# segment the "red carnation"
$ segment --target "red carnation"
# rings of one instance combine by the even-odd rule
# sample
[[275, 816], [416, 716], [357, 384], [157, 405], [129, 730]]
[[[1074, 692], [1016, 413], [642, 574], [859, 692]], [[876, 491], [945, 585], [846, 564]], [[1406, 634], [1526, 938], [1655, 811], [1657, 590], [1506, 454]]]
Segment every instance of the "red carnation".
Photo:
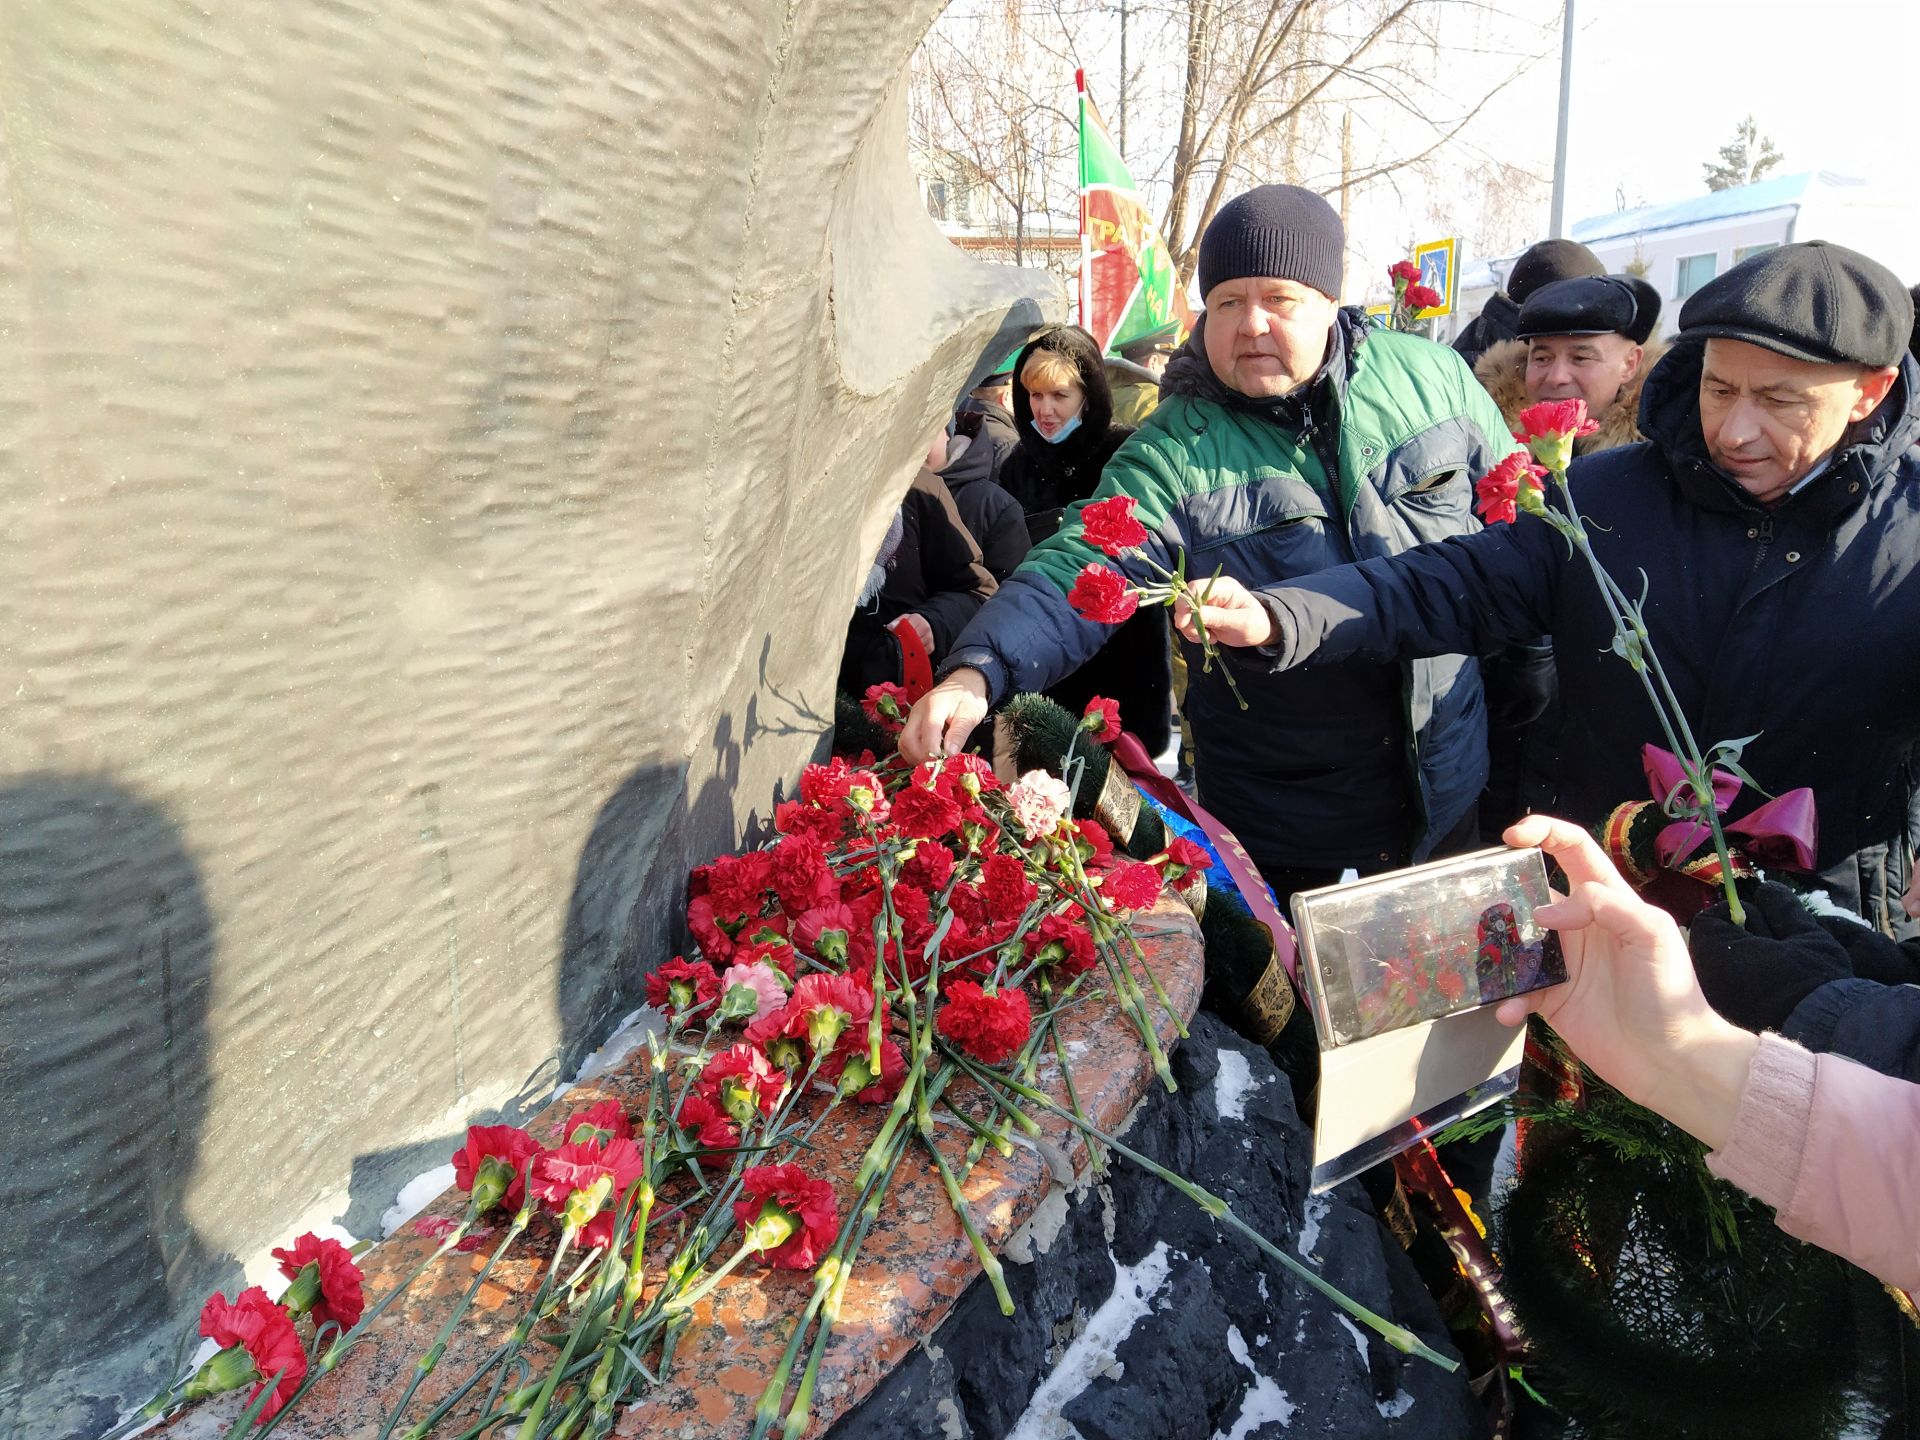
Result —
[[749, 965], [763, 963], [779, 971], [790, 981], [794, 980], [797, 970], [796, 952], [791, 942], [782, 936], [773, 935], [748, 945], [735, 946], [732, 963]]
[[769, 884], [770, 860], [765, 853], [756, 851], [741, 855], [719, 857], [708, 866], [707, 898], [712, 904], [714, 916], [722, 923], [756, 918], [762, 913], [764, 893]]
[[1162, 877], [1154, 865], [1138, 862], [1130, 862], [1119, 866], [1102, 876], [1100, 894], [1114, 911], [1133, 911], [1149, 909], [1157, 900], [1162, 886]]
[[1415, 283], [1409, 285], [1404, 296], [1405, 303], [1408, 308], [1415, 311], [1437, 308], [1442, 304], [1443, 297], [1436, 289], [1423, 284]]
[[1015, 1056], [1028, 1040], [1031, 1027], [1030, 1001], [1024, 991], [1016, 987], [989, 993], [974, 981], [956, 980], [947, 987], [937, 1023], [938, 1033], [958, 1048], [986, 1064], [999, 1064]]
[[1514, 432], [1515, 438], [1524, 442], [1540, 438], [1578, 438], [1594, 433], [1598, 428], [1597, 422], [1588, 418], [1586, 402], [1583, 397], [1539, 402], [1521, 411], [1519, 417], [1521, 429]]
[[807, 910], [796, 921], [792, 938], [797, 945], [823, 960], [843, 963], [847, 960], [850, 941], [857, 924], [854, 911], [844, 902], [836, 902]]
[[1598, 430], [1598, 423], [1588, 418], [1585, 399], [1575, 398], [1540, 402], [1519, 412], [1520, 429], [1514, 431], [1514, 437], [1527, 445], [1534, 459], [1556, 473], [1563, 474], [1572, 461], [1574, 441]]
[[859, 1104], [882, 1104], [892, 1102], [904, 1081], [907, 1068], [903, 1052], [892, 1039], [883, 1039], [881, 1046], [881, 1073], [876, 1077], [871, 1069], [869, 1048], [865, 1034], [847, 1034], [822, 1064], [820, 1073], [827, 1082], [843, 1090], [852, 1087], [852, 1098]]
[[523, 1198], [526, 1161], [540, 1152], [541, 1147], [523, 1128], [504, 1126], [469, 1126], [465, 1145], [451, 1157], [457, 1188], [471, 1195], [470, 1210], [475, 1216], [500, 1204], [510, 1211], [518, 1210]]
[[564, 1143], [605, 1144], [617, 1139], [630, 1139], [632, 1134], [631, 1120], [619, 1101], [611, 1098], [600, 1101], [571, 1117], [563, 1126], [562, 1139]]
[[1166, 852], [1166, 878], [1178, 888], [1185, 889], [1193, 883], [1195, 874], [1212, 868], [1212, 857], [1203, 847], [1183, 837], [1174, 837], [1169, 842]]
[[1389, 268], [1389, 278], [1396, 282], [1414, 283], [1419, 281], [1422, 273], [1419, 266], [1412, 261], [1403, 259], [1395, 262]]
[[808, 834], [825, 846], [834, 844], [844, 836], [846, 829], [846, 817], [795, 799], [776, 804], [774, 819], [774, 829], [783, 834]]
[[944, 889], [954, 870], [955, 858], [951, 850], [945, 846], [930, 840], [917, 845], [911, 858], [901, 867], [900, 876], [905, 882], [930, 891], [938, 891]]
[[1080, 727], [1089, 732], [1094, 741], [1101, 744], [1111, 744], [1119, 738], [1123, 728], [1119, 703], [1107, 697], [1095, 696], [1086, 704]]
[[[290, 1313], [310, 1313], [317, 1328], [334, 1323], [343, 1334], [357, 1324], [364, 1309], [363, 1276], [349, 1249], [338, 1241], [307, 1233], [298, 1237], [290, 1248], [274, 1248], [271, 1253], [283, 1275], [294, 1283], [283, 1296], [283, 1303]], [[302, 1282], [301, 1277], [310, 1265], [315, 1269], [310, 1291]]]
[[965, 752], [943, 758], [937, 762], [943, 775], [949, 783], [943, 787], [950, 797], [957, 798], [963, 795], [976, 800], [980, 794], [989, 793], [1000, 788], [1000, 782], [993, 772], [991, 763], [981, 756]]
[[1531, 461], [1527, 451], [1516, 451], [1511, 453], [1475, 484], [1478, 511], [1487, 523], [1509, 523], [1516, 519], [1522, 490], [1535, 485], [1537, 476], [1543, 473]]
[[1092, 819], [1074, 821], [1074, 827], [1077, 833], [1076, 848], [1080, 851], [1083, 868], [1102, 866], [1112, 859], [1113, 851], [1113, 842], [1105, 827]]
[[1436, 975], [1435, 983], [1449, 1004], [1458, 1004], [1463, 997], [1466, 989], [1465, 978], [1456, 970], [1443, 970]]
[[687, 923], [702, 955], [714, 962], [727, 962], [734, 947], [732, 937], [716, 918], [711, 898], [705, 894], [690, 899], [687, 911]]
[[688, 962], [684, 957], [677, 956], [658, 967], [645, 978], [645, 992], [648, 1005], [669, 1015], [679, 1015], [691, 1008], [707, 1004], [718, 996], [718, 975], [709, 964]]
[[534, 1165], [533, 1184], [534, 1192], [558, 1214], [565, 1226], [577, 1235], [604, 1210], [617, 1205], [621, 1195], [644, 1173], [645, 1165], [640, 1152], [630, 1139], [617, 1138], [604, 1145], [569, 1143], [541, 1155]]
[[934, 790], [915, 784], [909, 784], [893, 797], [891, 819], [904, 836], [923, 838], [936, 838], [952, 832], [960, 823], [962, 816], [961, 808], [954, 800]]
[[892, 734], [898, 734], [903, 726], [912, 705], [912, 696], [903, 686], [884, 680], [869, 687], [861, 700], [861, 708], [868, 718]]
[[[200, 1319], [200, 1333], [233, 1355], [211, 1357], [188, 1389], [186, 1398], [199, 1398], [255, 1383], [248, 1399], [250, 1405], [271, 1382], [274, 1388], [257, 1417], [264, 1421], [278, 1414], [305, 1379], [308, 1366], [303, 1346], [288, 1313], [271, 1301], [260, 1286], [244, 1288], [231, 1304], [218, 1292], [206, 1300]], [[251, 1365], [247, 1370], [234, 1363], [243, 1356]]]
[[811, 1269], [832, 1245], [839, 1226], [836, 1198], [831, 1184], [811, 1178], [796, 1164], [747, 1167], [740, 1178], [742, 1197], [734, 1202], [734, 1213], [745, 1234], [745, 1243], [759, 1252], [762, 1262], [775, 1268]]
[[1017, 857], [1001, 854], [991, 854], [982, 863], [982, 876], [979, 887], [989, 915], [997, 924], [1009, 924], [1022, 916], [1037, 895], [1037, 887], [1028, 879], [1024, 865]]
[[1112, 558], [1147, 543], [1150, 534], [1133, 516], [1135, 501], [1131, 496], [1117, 495], [1109, 499], [1085, 505], [1080, 514], [1086, 541]]
[[1069, 978], [1090, 971], [1097, 962], [1097, 951], [1091, 936], [1083, 924], [1063, 913], [1048, 916], [1024, 937], [1027, 956], [1039, 963], [1054, 965], [1059, 972]]
[[1138, 605], [1138, 597], [1123, 575], [1107, 567], [1094, 563], [1086, 566], [1075, 581], [1068, 595], [1071, 606], [1084, 618], [1101, 624], [1119, 624], [1132, 617]]
[[696, 1088], [742, 1126], [751, 1123], [757, 1115], [770, 1115], [778, 1107], [788, 1088], [787, 1076], [771, 1063], [763, 1052], [751, 1044], [739, 1043], [712, 1058], [703, 1069]]
[[816, 1053], [833, 1050], [843, 1032], [852, 1027], [864, 1026], [874, 1012], [871, 986], [861, 987], [845, 974], [812, 973], [799, 979], [785, 1008], [788, 1015], [787, 1034], [804, 1038]]
[[690, 1092], [682, 1101], [678, 1114], [678, 1127], [701, 1147], [711, 1149], [731, 1149], [740, 1143], [739, 1129], [729, 1117], [707, 1096]]
[[792, 916], [817, 906], [839, 900], [840, 887], [830, 867], [825, 848], [816, 838], [803, 835], [793, 835], [779, 841], [770, 852], [770, 880], [783, 908]]

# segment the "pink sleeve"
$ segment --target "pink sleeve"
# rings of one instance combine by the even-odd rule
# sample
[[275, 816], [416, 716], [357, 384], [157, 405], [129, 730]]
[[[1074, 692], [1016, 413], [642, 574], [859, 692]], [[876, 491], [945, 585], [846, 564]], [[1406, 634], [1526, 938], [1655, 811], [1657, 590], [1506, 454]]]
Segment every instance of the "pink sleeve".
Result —
[[1711, 1171], [1776, 1209], [1779, 1226], [1788, 1233], [1848, 1259], [1886, 1283], [1908, 1290], [1920, 1289], [1920, 1086], [1874, 1072], [1843, 1057], [1811, 1054], [1777, 1035], [1762, 1035], [1725, 1144], [1707, 1157]]

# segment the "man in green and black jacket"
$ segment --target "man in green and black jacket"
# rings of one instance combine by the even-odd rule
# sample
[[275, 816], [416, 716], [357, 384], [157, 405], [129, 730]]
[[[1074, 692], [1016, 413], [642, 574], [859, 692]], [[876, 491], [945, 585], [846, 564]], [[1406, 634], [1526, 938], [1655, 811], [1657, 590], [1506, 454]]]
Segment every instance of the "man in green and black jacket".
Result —
[[[1338, 307], [1345, 235], [1326, 201], [1294, 186], [1261, 186], [1226, 205], [1203, 236], [1198, 270], [1207, 313], [1164, 375], [1162, 404], [1107, 464], [1093, 500], [1131, 495], [1155, 559], [1170, 568], [1183, 550], [1190, 577], [1223, 570], [1253, 588], [1475, 530], [1472, 482], [1516, 447], [1497, 409], [1455, 353], [1420, 337], [1370, 328], [1362, 312]], [[1372, 872], [1416, 861], [1467, 841], [1487, 769], [1485, 710], [1476, 661], [1459, 655], [1389, 664], [1354, 662], [1294, 676], [1226, 657], [1249, 707], [1239, 709], [1217, 661], [1207, 674], [1190, 646], [1188, 698], [1200, 800], [1231, 827], [1279, 896], [1335, 880], [1345, 868]], [[1085, 563], [1098, 560], [1145, 582], [1153, 577], [1137, 557], [1109, 560], [1087, 544], [1078, 516], [1082, 501], [957, 638], [940, 684], [916, 705], [901, 746], [912, 759], [957, 750], [990, 706], [1010, 693], [1041, 690], [1086, 661], [1113, 630], [1077, 615], [1066, 596]]]

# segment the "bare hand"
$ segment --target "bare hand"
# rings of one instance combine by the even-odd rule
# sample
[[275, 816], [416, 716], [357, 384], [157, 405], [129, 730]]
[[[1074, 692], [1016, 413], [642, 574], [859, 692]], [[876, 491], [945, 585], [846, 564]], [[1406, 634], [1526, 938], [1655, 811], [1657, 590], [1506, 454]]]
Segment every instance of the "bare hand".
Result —
[[900, 620], [908, 625], [919, 640], [923, 649], [931, 656], [934, 649], [934, 634], [928, 621], [916, 612], [901, 616]]
[[951, 673], [914, 704], [897, 743], [902, 756], [917, 764], [931, 758], [959, 753], [987, 710], [987, 684], [980, 671], [965, 666]]
[[[1206, 637], [1219, 644], [1240, 647], [1264, 645], [1271, 638], [1273, 629], [1271, 617], [1249, 589], [1230, 577], [1222, 577], [1194, 582], [1191, 588], [1202, 601], [1198, 619], [1205, 624]], [[1174, 604], [1174, 623], [1180, 634], [1193, 643], [1202, 643], [1202, 636], [1192, 607], [1184, 597], [1176, 597]]]
[[1920, 864], [1916, 864], [1908, 886], [1902, 897], [1903, 908], [1909, 917], [1920, 918]]
[[1586, 1064], [1630, 1098], [1653, 1108], [1713, 1147], [1724, 1138], [1757, 1039], [1715, 1015], [1698, 986], [1682, 934], [1670, 916], [1639, 899], [1584, 829], [1563, 821], [1532, 815], [1511, 826], [1502, 838], [1512, 846], [1537, 845], [1558, 862], [1570, 881], [1570, 895], [1536, 912], [1540, 922], [1560, 933], [1568, 975], [1567, 983], [1502, 1002], [1497, 1013], [1502, 1022], [1519, 1025], [1530, 1012], [1542, 1015]]

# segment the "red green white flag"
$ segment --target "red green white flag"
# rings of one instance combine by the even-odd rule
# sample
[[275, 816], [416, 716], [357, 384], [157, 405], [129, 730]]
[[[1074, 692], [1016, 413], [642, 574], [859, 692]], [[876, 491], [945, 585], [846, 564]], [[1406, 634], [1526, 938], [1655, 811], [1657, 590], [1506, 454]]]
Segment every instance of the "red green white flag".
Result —
[[1193, 318], [1167, 247], [1088, 92], [1083, 70], [1076, 73], [1079, 102], [1079, 184], [1081, 228], [1080, 322], [1108, 354], [1125, 344], [1177, 325], [1177, 339], [1192, 329]]

